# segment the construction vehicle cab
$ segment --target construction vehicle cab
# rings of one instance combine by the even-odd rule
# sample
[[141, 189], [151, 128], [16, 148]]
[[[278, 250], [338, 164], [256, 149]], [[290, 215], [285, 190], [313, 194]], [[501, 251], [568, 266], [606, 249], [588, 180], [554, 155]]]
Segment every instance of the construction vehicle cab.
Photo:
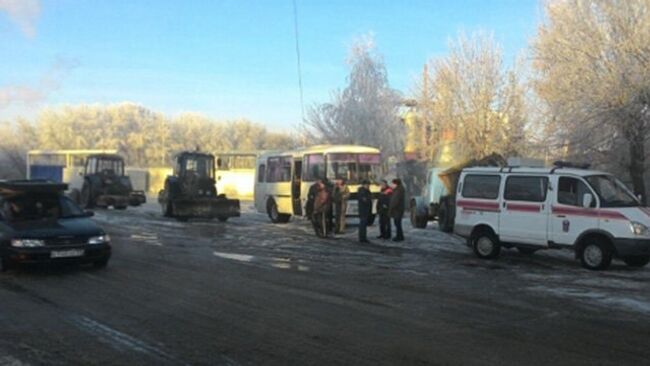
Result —
[[191, 218], [216, 218], [224, 222], [230, 217], [240, 216], [240, 205], [239, 200], [226, 198], [223, 194], [218, 195], [215, 183], [215, 160], [214, 155], [197, 151], [185, 151], [176, 155], [173, 175], [166, 178], [164, 189], [160, 191], [158, 200], [161, 205], [163, 215], [167, 217], [174, 217], [180, 220], [185, 220]]
[[87, 157], [85, 163], [83, 173], [83, 183], [81, 191], [73, 190], [70, 195], [85, 208], [100, 207], [105, 208], [111, 206], [117, 209], [124, 209], [128, 206], [138, 206], [146, 202], [146, 197], [143, 191], [134, 191], [132, 185], [130, 178], [125, 174], [125, 167], [124, 160], [120, 155], [114, 154], [94, 154]]

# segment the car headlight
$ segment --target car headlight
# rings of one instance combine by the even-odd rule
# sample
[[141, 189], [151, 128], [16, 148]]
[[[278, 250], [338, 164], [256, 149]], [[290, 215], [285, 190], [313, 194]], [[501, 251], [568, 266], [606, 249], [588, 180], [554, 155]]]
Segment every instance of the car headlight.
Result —
[[27, 247], [41, 247], [45, 245], [45, 244], [43, 240], [33, 239], [14, 239], [12, 240], [11, 241], [11, 246], [16, 247], [26, 248]]
[[110, 238], [109, 235], [105, 234], [104, 235], [96, 236], [92, 237], [88, 239], [88, 244], [94, 245], [108, 243], [110, 242]]
[[650, 229], [645, 225], [641, 223], [635, 221], [631, 221], [630, 224], [630, 228], [633, 234], [637, 235], [638, 236], [650, 236]]

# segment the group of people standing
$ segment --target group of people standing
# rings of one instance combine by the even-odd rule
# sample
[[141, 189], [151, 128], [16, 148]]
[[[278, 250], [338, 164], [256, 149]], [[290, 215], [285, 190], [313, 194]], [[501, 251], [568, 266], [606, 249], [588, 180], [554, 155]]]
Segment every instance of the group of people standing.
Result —
[[[348, 203], [351, 195], [347, 182], [343, 179], [336, 180], [334, 184], [324, 179], [319, 179], [310, 188], [307, 201], [306, 210], [307, 217], [311, 219], [316, 235], [323, 238], [331, 237], [333, 233], [340, 234], [344, 232], [346, 227], [346, 215]], [[376, 239], [399, 241], [404, 241], [402, 222], [405, 210], [405, 191], [400, 179], [394, 179], [391, 186], [386, 180], [381, 180], [381, 189], [376, 206], [376, 211], [379, 218], [380, 235]], [[364, 179], [356, 194], [356, 199], [358, 204], [359, 224], [358, 229], [359, 241], [363, 243], [369, 243], [367, 236], [367, 227], [371, 224], [370, 220], [373, 214], [373, 202], [369, 181]], [[391, 217], [397, 234], [392, 239], [392, 230]]]

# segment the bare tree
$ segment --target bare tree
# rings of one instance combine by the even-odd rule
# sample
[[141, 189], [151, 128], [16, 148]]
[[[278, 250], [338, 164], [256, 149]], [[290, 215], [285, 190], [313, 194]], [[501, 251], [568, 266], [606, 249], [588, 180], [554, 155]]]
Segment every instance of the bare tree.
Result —
[[395, 90], [390, 88], [387, 78], [387, 72], [382, 59], [376, 52], [372, 37], [366, 36], [355, 41], [351, 48], [348, 63], [350, 67], [350, 73], [347, 78], [348, 84], [344, 90], [332, 92], [332, 102], [314, 106], [309, 109], [306, 124], [307, 130], [312, 140], [329, 143], [344, 143], [368, 145], [378, 147], [389, 155], [396, 155], [402, 151], [403, 140], [403, 133], [398, 114], [400, 99], [399, 93]]
[[450, 43], [449, 55], [431, 60], [425, 66], [421, 82], [417, 87], [418, 107], [430, 134], [429, 139], [421, 148], [430, 159], [434, 159], [445, 144], [451, 141], [456, 145], [456, 149], [467, 156], [457, 158], [480, 157], [495, 152], [507, 155], [521, 153], [525, 146], [525, 128], [527, 120], [527, 110], [525, 101], [526, 87], [521, 81], [520, 70], [515, 67], [507, 69], [503, 66], [501, 50], [488, 34], [477, 32], [468, 37], [462, 34], [454, 41]]
[[[649, 137], [650, 109], [650, 0], [564, 0], [549, 2], [546, 6], [546, 20], [540, 27], [533, 45], [534, 57], [534, 67], [537, 73], [535, 88], [539, 96], [546, 104], [546, 130], [559, 152], [568, 157], [584, 159], [601, 165], [620, 173], [627, 173], [632, 183], [635, 194], [640, 194], [646, 199], [645, 177], [646, 167], [646, 145]], [[627, 167], [621, 172], [620, 166]]]

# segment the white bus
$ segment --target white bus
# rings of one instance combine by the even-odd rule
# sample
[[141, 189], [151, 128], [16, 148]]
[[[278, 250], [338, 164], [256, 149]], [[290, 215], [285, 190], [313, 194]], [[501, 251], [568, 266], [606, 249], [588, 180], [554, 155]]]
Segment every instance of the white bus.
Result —
[[[379, 150], [371, 147], [350, 145], [320, 145], [303, 149], [288, 151], [265, 152], [258, 157], [256, 165], [256, 174], [254, 194], [255, 206], [258, 212], [267, 213], [273, 223], [287, 223], [292, 215], [303, 216], [309, 188], [318, 178], [325, 178], [332, 182], [338, 179], [346, 180], [351, 193], [346, 214], [348, 216], [358, 216], [356, 193], [362, 181], [368, 179], [371, 183], [370, 189], [373, 195], [373, 215], [375, 211], [375, 201], [378, 196], [380, 188], [377, 182], [382, 175], [382, 165], [381, 154]], [[374, 221], [372, 216], [370, 222]]]

